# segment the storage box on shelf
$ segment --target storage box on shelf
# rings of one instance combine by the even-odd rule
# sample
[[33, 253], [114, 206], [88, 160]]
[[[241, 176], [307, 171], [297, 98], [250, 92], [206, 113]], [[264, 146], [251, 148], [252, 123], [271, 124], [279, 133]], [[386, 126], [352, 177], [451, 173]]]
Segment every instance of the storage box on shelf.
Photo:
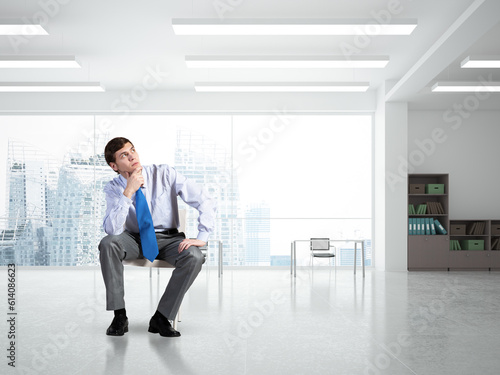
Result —
[[425, 193], [428, 194], [444, 194], [444, 184], [426, 184], [425, 187]]
[[461, 224], [451, 223], [450, 221], [450, 235], [465, 235], [466, 233], [466, 228], [465, 224]]
[[410, 184], [410, 194], [425, 194], [425, 184]]
[[462, 249], [465, 250], [476, 250], [485, 251], [484, 240], [473, 239], [473, 240], [467, 239], [469, 240], [461, 240], [460, 243]]

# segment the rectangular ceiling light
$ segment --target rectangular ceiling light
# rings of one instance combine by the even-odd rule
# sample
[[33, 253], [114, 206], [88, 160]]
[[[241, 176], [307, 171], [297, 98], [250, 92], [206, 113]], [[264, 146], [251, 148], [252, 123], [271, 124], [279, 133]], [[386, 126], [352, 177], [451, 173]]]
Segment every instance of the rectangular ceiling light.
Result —
[[389, 63], [389, 56], [353, 56], [349, 58], [342, 56], [186, 56], [185, 60], [188, 68], [383, 68]]
[[500, 56], [469, 56], [461, 62], [461, 68], [500, 68]]
[[393, 19], [385, 23], [379, 23], [374, 19], [226, 19], [172, 19], [172, 26], [176, 35], [407, 35], [411, 34], [417, 25], [417, 19]]
[[198, 92], [363, 92], [367, 91], [369, 87], [369, 83], [339, 82], [321, 82], [317, 83], [313, 82], [288, 82], [284, 83], [254, 82], [228, 82], [226, 83], [220, 82], [202, 83], [195, 83], [195, 90]]
[[48, 35], [48, 32], [39, 24], [27, 24], [18, 22], [8, 21], [4, 21], [0, 20], [0, 35], [27, 35], [31, 36], [40, 35]]
[[432, 92], [500, 92], [500, 82], [488, 82], [487, 84], [483, 84], [479, 82], [436, 82], [432, 88]]
[[19, 56], [14, 55], [10, 56], [0, 56], [0, 68], [81, 68], [80, 64], [76, 61], [74, 56]]
[[55, 83], [51, 82], [0, 82], [0, 92], [104, 92], [105, 90], [100, 84], [99, 82], [59, 82]]

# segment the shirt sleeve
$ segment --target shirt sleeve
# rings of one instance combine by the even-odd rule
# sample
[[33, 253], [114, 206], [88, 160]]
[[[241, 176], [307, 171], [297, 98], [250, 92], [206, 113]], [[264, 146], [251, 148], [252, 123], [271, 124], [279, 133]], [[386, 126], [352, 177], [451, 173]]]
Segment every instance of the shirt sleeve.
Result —
[[104, 187], [104, 191], [106, 198], [106, 202], [107, 206], [103, 224], [104, 231], [108, 234], [112, 234], [116, 235], [121, 234], [124, 230], [124, 226], [130, 207], [132, 204], [132, 200], [124, 195], [111, 181]]
[[178, 196], [188, 205], [198, 210], [199, 214], [198, 221], [198, 231], [197, 239], [207, 242], [210, 234], [212, 233], [215, 227], [216, 212], [217, 210], [216, 200], [209, 194], [207, 190], [179, 173], [173, 168], [169, 168], [169, 174], [170, 180], [173, 185]]

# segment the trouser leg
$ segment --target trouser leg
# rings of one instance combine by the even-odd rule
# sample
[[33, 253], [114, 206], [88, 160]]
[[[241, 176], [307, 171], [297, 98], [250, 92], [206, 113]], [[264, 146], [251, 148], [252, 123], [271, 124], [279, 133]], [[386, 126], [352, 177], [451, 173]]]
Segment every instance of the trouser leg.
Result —
[[138, 240], [135, 236], [128, 232], [124, 232], [119, 235], [109, 235], [103, 238], [99, 245], [101, 269], [106, 289], [106, 310], [115, 310], [125, 308], [124, 293], [124, 283], [123, 272], [124, 268], [122, 262], [123, 259], [137, 259], [140, 255]]
[[199, 248], [195, 246], [190, 247], [179, 254], [178, 247], [183, 238], [178, 238], [178, 241], [174, 241], [168, 246], [160, 251], [158, 258], [162, 258], [176, 266], [174, 270], [165, 291], [160, 300], [158, 307], [158, 311], [171, 320], [175, 319], [185, 294], [196, 278], [200, 271], [204, 261], [204, 257]]

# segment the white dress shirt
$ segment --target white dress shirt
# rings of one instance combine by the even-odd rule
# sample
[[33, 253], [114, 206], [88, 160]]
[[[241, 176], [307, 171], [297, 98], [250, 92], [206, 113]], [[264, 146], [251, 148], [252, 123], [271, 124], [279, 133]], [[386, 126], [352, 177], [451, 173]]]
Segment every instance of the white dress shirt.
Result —
[[[198, 224], [198, 234], [197, 239], [207, 242], [209, 235], [214, 230], [216, 214], [216, 202], [204, 188], [191, 181], [168, 165], [152, 165], [143, 167], [142, 172], [144, 179], [144, 184], [141, 188], [146, 198], [152, 216], [155, 232], [179, 227], [179, 220], [177, 200], [177, 195], [190, 206], [199, 211]], [[131, 200], [123, 194], [128, 181], [120, 175], [107, 184], [104, 188], [106, 196], [107, 208], [103, 223], [104, 231], [108, 234], [119, 234], [126, 230], [133, 233], [139, 233], [135, 208], [135, 193]]]

